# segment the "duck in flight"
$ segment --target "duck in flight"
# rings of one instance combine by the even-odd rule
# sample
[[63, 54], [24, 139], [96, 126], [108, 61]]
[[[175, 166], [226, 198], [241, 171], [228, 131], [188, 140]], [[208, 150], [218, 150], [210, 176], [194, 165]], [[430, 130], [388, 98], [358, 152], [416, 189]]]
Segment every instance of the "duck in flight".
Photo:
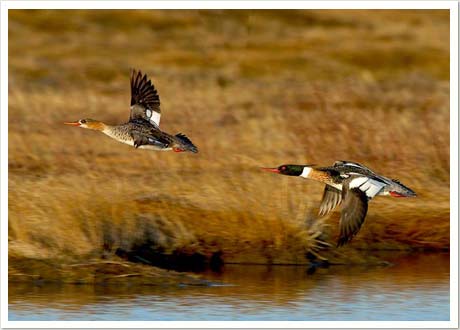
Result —
[[188, 137], [181, 133], [174, 135], [161, 131], [159, 127], [161, 114], [160, 107], [160, 101], [158, 93], [151, 81], [140, 71], [132, 70], [131, 79], [131, 109], [129, 121], [126, 123], [112, 126], [96, 120], [90, 119], [81, 119], [76, 122], [68, 122], [64, 124], [99, 131], [118, 141], [141, 149], [156, 150], [172, 150], [176, 152], [180, 152], [189, 151], [195, 153], [199, 152], [197, 148]]
[[276, 168], [263, 168], [263, 170], [285, 175], [294, 176], [298, 176], [321, 182], [326, 184], [319, 210], [319, 215], [322, 216], [327, 214], [337, 206], [343, 202], [339, 226], [340, 230], [337, 246], [341, 246], [349, 242], [359, 231], [365, 219], [368, 208], [368, 202], [374, 197], [378, 195], [387, 195], [395, 197], [415, 197], [416, 193], [397, 180], [391, 179], [377, 174], [365, 166], [355, 162], [347, 161], [336, 161], [333, 166], [325, 167], [319, 167], [312, 165], [282, 165]]

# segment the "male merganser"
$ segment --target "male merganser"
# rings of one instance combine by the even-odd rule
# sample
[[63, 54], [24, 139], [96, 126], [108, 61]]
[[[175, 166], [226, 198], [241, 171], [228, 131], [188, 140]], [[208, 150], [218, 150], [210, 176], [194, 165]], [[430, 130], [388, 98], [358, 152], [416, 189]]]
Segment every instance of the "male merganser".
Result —
[[154, 150], [172, 150], [176, 152], [190, 151], [196, 153], [198, 150], [188, 137], [180, 133], [175, 135], [171, 135], [160, 130], [159, 126], [161, 113], [159, 96], [151, 80], [147, 80], [147, 75], [142, 75], [141, 71], [132, 70], [131, 81], [131, 109], [130, 118], [128, 122], [124, 124], [112, 126], [96, 120], [88, 119], [81, 119], [76, 122], [67, 122], [65, 124], [99, 131], [120, 142], [134, 146], [136, 148]]
[[276, 168], [263, 168], [263, 170], [291, 176], [298, 176], [318, 181], [326, 184], [319, 211], [319, 215], [322, 216], [327, 214], [343, 201], [340, 223], [340, 232], [337, 246], [341, 246], [349, 242], [359, 231], [364, 221], [368, 207], [368, 201], [377, 195], [389, 195], [395, 197], [415, 197], [416, 193], [401, 183], [397, 180], [387, 178], [377, 174], [368, 168], [358, 163], [349, 161], [336, 161], [333, 166], [327, 167], [319, 167], [312, 165], [282, 165]]

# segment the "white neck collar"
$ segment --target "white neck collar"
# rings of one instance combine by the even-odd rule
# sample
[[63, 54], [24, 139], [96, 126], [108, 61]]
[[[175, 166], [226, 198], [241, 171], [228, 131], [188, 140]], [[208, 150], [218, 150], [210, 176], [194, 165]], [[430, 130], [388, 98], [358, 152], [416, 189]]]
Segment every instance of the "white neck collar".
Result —
[[308, 167], [304, 167], [304, 168], [301, 174], [299, 175], [304, 178], [308, 178], [309, 175], [312, 169], [313, 168]]

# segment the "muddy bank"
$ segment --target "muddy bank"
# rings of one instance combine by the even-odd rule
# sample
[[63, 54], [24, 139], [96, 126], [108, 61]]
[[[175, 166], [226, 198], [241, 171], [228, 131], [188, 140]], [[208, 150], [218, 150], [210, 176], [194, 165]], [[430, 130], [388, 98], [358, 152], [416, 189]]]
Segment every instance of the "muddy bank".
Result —
[[395, 259], [403, 257], [410, 258], [419, 256], [427, 252], [443, 255], [449, 254], [444, 250], [423, 249], [411, 250], [378, 250], [370, 251], [353, 248], [324, 250], [321, 255], [317, 254], [306, 253], [304, 258], [295, 263], [270, 263], [264, 262], [254, 254], [252, 260], [248, 254], [239, 261], [231, 261], [225, 262], [221, 254], [215, 254], [208, 256], [197, 253], [187, 255], [177, 251], [171, 254], [158, 253], [144, 245], [140, 250], [125, 251], [117, 250], [115, 255], [105, 255], [101, 258], [68, 261], [64, 260], [43, 260], [27, 258], [9, 258], [8, 278], [10, 284], [19, 283], [28, 283], [36, 285], [54, 284], [117, 285], [184, 286], [208, 286], [214, 284], [201, 274], [210, 272], [218, 273], [222, 272], [226, 265], [285, 265], [302, 266], [308, 274], [312, 275], [319, 270], [337, 266], [342, 270], [344, 266], [348, 268], [362, 267], [389, 266]]
[[45, 260], [15, 259], [10, 259], [8, 273], [9, 281], [10, 285], [16, 283], [29, 282], [37, 285], [52, 284], [81, 284], [120, 285], [152, 285], [156, 286], [183, 285], [206, 286], [211, 284], [199, 276], [195, 274], [177, 272], [125, 261], [121, 259], [111, 260], [90, 260], [85, 262], [64, 264], [58, 261]]

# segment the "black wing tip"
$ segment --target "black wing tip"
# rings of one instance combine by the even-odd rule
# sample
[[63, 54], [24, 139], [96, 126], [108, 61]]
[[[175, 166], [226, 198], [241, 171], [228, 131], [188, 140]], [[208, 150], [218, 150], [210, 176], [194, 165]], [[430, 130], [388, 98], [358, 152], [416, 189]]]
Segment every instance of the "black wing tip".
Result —
[[130, 69], [131, 83], [131, 87], [134, 87], [140, 85], [143, 79], [147, 79], [147, 74], [145, 74], [143, 75], [142, 71], [131, 67]]
[[130, 70], [130, 74], [132, 79], [135, 78], [140, 78], [141, 80], [145, 79], [149, 81], [151, 80], [149, 78], [148, 80], [148, 75], [146, 74], [147, 73], [143, 74], [142, 70], [138, 70], [135, 68], [131, 67]]
[[353, 236], [351, 237], [343, 236], [345, 237], [341, 237], [338, 239], [336, 247], [339, 248], [347, 244], [352, 240]]
[[129, 69], [131, 74], [131, 76], [135, 76], [139, 74], [141, 74], [141, 70], [137, 70], [137, 69], [133, 67], [129, 67], [131, 68]]
[[141, 71], [134, 68], [130, 68], [130, 75], [131, 87], [135, 87], [134, 86], [137, 81], [139, 74], [142, 74]]

